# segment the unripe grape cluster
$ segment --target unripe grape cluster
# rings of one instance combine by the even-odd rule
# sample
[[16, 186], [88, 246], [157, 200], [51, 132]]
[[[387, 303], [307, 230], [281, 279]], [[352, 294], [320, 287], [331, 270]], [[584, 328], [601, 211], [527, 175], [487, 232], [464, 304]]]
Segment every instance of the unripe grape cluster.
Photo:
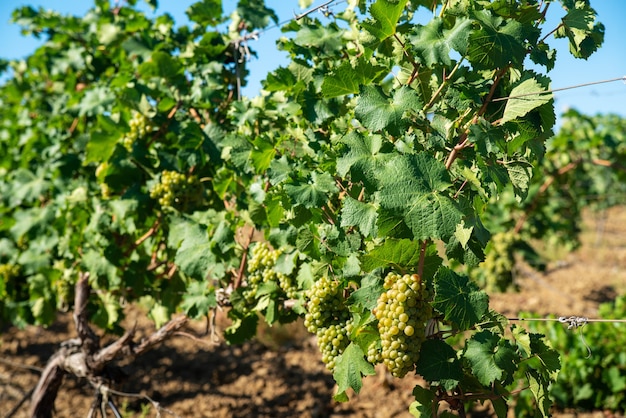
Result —
[[160, 182], [154, 185], [150, 192], [151, 198], [157, 199], [162, 208], [174, 208], [184, 210], [193, 205], [201, 203], [203, 190], [200, 183], [195, 175], [187, 175], [174, 171], [165, 170], [161, 173]]
[[19, 277], [21, 269], [19, 265], [9, 264], [0, 264], [0, 278], [6, 283], [8, 283], [15, 278]]
[[419, 275], [401, 275], [394, 273], [389, 273], [386, 277], [384, 283], [385, 290], [379, 298], [374, 313], [378, 321], [378, 328], [381, 339], [381, 348], [379, 353], [374, 346], [367, 352], [368, 360], [373, 363], [382, 361], [393, 376], [402, 377], [412, 370], [419, 357], [421, 346], [425, 339], [425, 330], [427, 321], [432, 318], [432, 308], [428, 302], [430, 295]]
[[122, 139], [122, 145], [131, 153], [134, 144], [137, 140], [143, 137], [152, 131], [152, 127], [149, 123], [148, 119], [143, 115], [138, 112], [133, 112], [133, 116], [129, 122], [130, 131]]
[[518, 238], [517, 234], [513, 231], [507, 231], [494, 234], [491, 239], [485, 259], [480, 265], [480, 272], [484, 288], [488, 291], [506, 291], [508, 287], [513, 284], [513, 270], [515, 266], [514, 250], [514, 246]]
[[287, 298], [294, 299], [298, 298], [298, 290], [291, 277], [282, 273], [277, 272], [274, 268], [278, 259], [281, 254], [281, 250], [272, 250], [267, 242], [258, 242], [252, 250], [251, 256], [247, 266], [248, 271], [246, 288], [243, 292], [243, 296], [250, 305], [255, 299], [259, 288], [263, 283], [276, 282], [281, 290], [284, 292]]
[[349, 343], [349, 336], [352, 330], [353, 322], [344, 302], [343, 289], [338, 282], [333, 281], [326, 277], [321, 277], [307, 292], [308, 301], [304, 324], [309, 332], [316, 334], [319, 349], [322, 355], [322, 360], [330, 371], [334, 369], [336, 359], [345, 349]]

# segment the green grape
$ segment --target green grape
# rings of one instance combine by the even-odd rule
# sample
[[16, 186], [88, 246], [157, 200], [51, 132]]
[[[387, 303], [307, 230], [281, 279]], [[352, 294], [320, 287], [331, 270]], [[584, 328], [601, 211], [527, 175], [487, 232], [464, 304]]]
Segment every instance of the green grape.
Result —
[[331, 280], [326, 277], [321, 277], [307, 292], [307, 312], [303, 323], [309, 332], [316, 334], [318, 346], [322, 356], [322, 360], [330, 371], [335, 368], [335, 360], [343, 352], [350, 342], [349, 337], [352, 330], [353, 323], [349, 312], [345, 306], [345, 301], [343, 297], [343, 290], [337, 282]]
[[381, 338], [380, 349], [371, 346], [367, 354], [368, 361], [375, 363], [382, 361], [393, 376], [402, 377], [412, 370], [419, 357], [421, 345], [425, 339], [425, 329], [427, 321], [432, 318], [432, 309], [428, 301], [430, 295], [418, 274], [400, 276], [395, 273], [388, 273], [383, 284], [386, 291], [381, 294], [374, 312], [378, 322], [378, 327]]
[[514, 251], [514, 247], [517, 241], [517, 234], [513, 231], [508, 231], [494, 234], [491, 239], [486, 255], [485, 259], [480, 265], [480, 272], [482, 284], [486, 291], [506, 291], [513, 283], [513, 271], [515, 264]]
[[185, 211], [200, 204], [202, 200], [203, 189], [201, 184], [195, 175], [188, 176], [182, 173], [174, 171], [165, 170], [161, 173], [160, 182], [154, 185], [150, 191], [151, 198], [157, 199], [162, 208], [173, 208]]
[[19, 265], [9, 264], [0, 264], [0, 277], [4, 283], [8, 283], [14, 279], [18, 278], [20, 274], [21, 270]]
[[122, 145], [130, 152], [132, 151], [134, 143], [139, 139], [143, 137], [153, 130], [152, 128], [147, 118], [141, 114], [137, 112], [133, 112], [133, 116], [129, 122], [130, 131], [122, 138]]
[[263, 283], [276, 282], [284, 294], [286, 298], [293, 299], [298, 298], [298, 289], [290, 276], [277, 272], [274, 268], [278, 259], [282, 252], [281, 250], [272, 250], [267, 242], [258, 242], [251, 251], [251, 256], [248, 262], [247, 267], [248, 273], [246, 283], [246, 288], [242, 293], [248, 304], [252, 304], [256, 298], [258, 289]]

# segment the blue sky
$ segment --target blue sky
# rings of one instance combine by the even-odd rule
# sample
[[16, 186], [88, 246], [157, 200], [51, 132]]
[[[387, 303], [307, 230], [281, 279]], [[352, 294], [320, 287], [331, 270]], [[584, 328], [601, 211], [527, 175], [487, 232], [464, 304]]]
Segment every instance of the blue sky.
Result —
[[[565, 87], [590, 82], [626, 76], [626, 0], [591, 0], [592, 5], [598, 13], [599, 19], [606, 26], [605, 41], [603, 47], [586, 61], [572, 58], [567, 51], [567, 44], [565, 40], [551, 40], [550, 44], [558, 49], [556, 67], [549, 74], [552, 79], [552, 88]], [[63, 13], [82, 15], [93, 3], [88, 0], [0, 0], [0, 57], [12, 59], [22, 58], [33, 52], [42, 41], [21, 36], [18, 25], [9, 23], [12, 10], [23, 5], [53, 9]], [[620, 81], [563, 91], [555, 94], [557, 115], [569, 108], [574, 108], [586, 114], [607, 113], [616, 113], [626, 117], [626, 84]], [[259, 40], [250, 42], [250, 47], [258, 52], [258, 58], [253, 58], [249, 65], [251, 73], [248, 86], [244, 91], [245, 95], [252, 96], [258, 93], [261, 81], [269, 71], [286, 62], [286, 56], [275, 48], [275, 40], [283, 35], [277, 27], [261, 33]], [[196, 0], [159, 0], [158, 14], [165, 12], [170, 13], [179, 25], [188, 22], [185, 11]], [[300, 11], [297, 0], [267, 0], [266, 3], [277, 12], [281, 21], [287, 20]], [[548, 16], [548, 25], [550, 29], [556, 26], [561, 11], [558, 3], [553, 3]], [[226, 12], [233, 10], [236, 5], [236, 0], [223, 0], [223, 5]], [[345, 6], [345, 2], [339, 2], [333, 9], [340, 10]], [[315, 0], [313, 5], [324, 3], [320, 0]]]

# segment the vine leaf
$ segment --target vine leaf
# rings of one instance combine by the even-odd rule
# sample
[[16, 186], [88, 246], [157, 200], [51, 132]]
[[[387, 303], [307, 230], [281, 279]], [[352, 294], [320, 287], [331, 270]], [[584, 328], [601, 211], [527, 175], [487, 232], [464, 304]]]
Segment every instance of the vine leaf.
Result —
[[472, 371], [481, 384], [488, 386], [497, 381], [504, 381], [506, 385], [512, 381], [513, 374], [517, 368], [516, 362], [520, 361], [514, 347], [508, 341], [503, 340], [500, 336], [486, 330], [473, 335], [467, 344], [463, 357], [468, 361], [471, 366]]
[[420, 357], [416, 364], [416, 372], [428, 381], [432, 382], [436, 381], [440, 382], [445, 389], [449, 390], [455, 387], [463, 377], [463, 372], [461, 364], [457, 357], [455, 350], [442, 340], [426, 340], [422, 345], [420, 351]]
[[374, 366], [365, 360], [363, 351], [356, 343], [350, 343], [343, 353], [336, 359], [336, 365], [333, 376], [338, 385], [337, 393], [334, 398], [339, 401], [348, 400], [345, 393], [348, 388], [352, 388], [358, 395], [362, 386], [362, 377], [376, 374]]
[[411, 230], [416, 239], [446, 239], [453, 235], [463, 216], [457, 202], [442, 192], [451, 186], [449, 175], [443, 164], [432, 156], [425, 153], [414, 155], [398, 155], [390, 160], [379, 174], [380, 188], [378, 195], [381, 207], [395, 212], [400, 215]]
[[322, 173], [312, 172], [309, 181], [305, 183], [302, 182], [294, 184], [289, 184], [285, 185], [285, 190], [291, 199], [297, 203], [307, 208], [313, 208], [320, 207], [327, 201], [329, 193], [337, 192], [337, 187], [332, 176], [326, 172]]
[[186, 13], [190, 21], [198, 23], [203, 26], [210, 25], [215, 25], [219, 23], [223, 12], [221, 0], [203, 0], [194, 3], [187, 9]]
[[[507, 101], [501, 123], [505, 123], [512, 120], [523, 117], [531, 111], [549, 102], [552, 98], [552, 94], [545, 94], [549, 87], [545, 83], [541, 83], [535, 78], [527, 78], [515, 86], [510, 93], [511, 98]], [[534, 94], [516, 98], [515, 96], [525, 95], [531, 93], [540, 93], [541, 94]]]
[[363, 277], [360, 284], [360, 287], [349, 296], [348, 303], [359, 305], [368, 310], [373, 310], [377, 305], [377, 301], [384, 290], [384, 288], [378, 275], [372, 273]]
[[206, 282], [200, 281], [193, 281], [187, 288], [182, 300], [181, 309], [190, 317], [196, 319], [206, 316], [211, 308], [217, 307], [217, 302], [215, 292], [211, 290], [207, 287]]
[[389, 154], [382, 152], [383, 144], [383, 138], [379, 135], [363, 135], [353, 131], [342, 138], [341, 142], [346, 145], [348, 152], [337, 159], [337, 173], [341, 176], [345, 176], [349, 171], [354, 182], [363, 181], [367, 188], [373, 188], [377, 183], [375, 174], [383, 169], [385, 163], [389, 158]]
[[364, 236], [375, 236], [377, 229], [376, 222], [377, 224], [378, 215], [376, 207], [372, 204], [361, 202], [348, 196], [344, 200], [341, 215], [341, 227], [352, 226], [357, 226]]
[[414, 388], [412, 393], [415, 399], [416, 400], [410, 404], [409, 411], [415, 418], [433, 418], [433, 408], [432, 406], [435, 401], [435, 393], [432, 391], [435, 389], [428, 390], [417, 384]]
[[[387, 239], [382, 245], [377, 247], [370, 251], [361, 258], [363, 270], [367, 272], [377, 268], [393, 266], [405, 270], [417, 267], [419, 262], [421, 246], [421, 242], [408, 239]], [[429, 246], [426, 252], [426, 256], [424, 262], [424, 277], [431, 277], [441, 264], [442, 260], [437, 254], [436, 246]]]
[[551, 402], [548, 392], [549, 392], [549, 382], [541, 374], [534, 370], [529, 370], [525, 373], [529, 383], [529, 387], [536, 401], [537, 410], [541, 415], [539, 416], [546, 417], [551, 416], [550, 412]]
[[322, 93], [326, 98], [331, 98], [351, 94], [355, 94], [359, 92], [360, 86], [368, 84], [384, 75], [388, 72], [384, 66], [378, 65], [373, 65], [363, 60], [359, 60], [355, 68], [351, 63], [347, 61], [338, 66], [332, 74], [325, 77], [321, 87]]
[[474, 282], [470, 282], [466, 276], [462, 276], [447, 268], [441, 267], [438, 271], [435, 281], [435, 297], [433, 303], [433, 307], [444, 314], [444, 318], [458, 325], [461, 330], [468, 329], [479, 321], [487, 311], [489, 298], [487, 294], [478, 287]]
[[[179, 243], [174, 262], [177, 264], [184, 273], [198, 280], [203, 280], [210, 271], [216, 267], [216, 258], [211, 249], [211, 245], [206, 228], [194, 222], [184, 219], [179, 218], [172, 221], [172, 226], [169, 238], [170, 243]], [[175, 248], [178, 245], [171, 245]]]
[[489, 10], [475, 11], [474, 18], [480, 23], [481, 29], [474, 31], [469, 38], [469, 47], [467, 53], [469, 61], [471, 62], [475, 69], [485, 69], [502, 68], [511, 63], [515, 65], [522, 63], [527, 51], [524, 46], [523, 25], [519, 22], [515, 20], [507, 20], [506, 23], [504, 18], [497, 16], [493, 16]]
[[364, 126], [372, 131], [379, 131], [386, 130], [393, 135], [401, 135], [408, 122], [406, 115], [416, 109], [421, 109], [423, 105], [416, 91], [406, 86], [396, 89], [391, 98], [387, 96], [379, 86], [364, 86], [361, 91], [355, 110], [356, 118], [362, 122]]
[[586, 59], [600, 47], [604, 39], [604, 25], [596, 21], [596, 11], [584, 2], [576, 2], [575, 8], [569, 10], [565, 17], [562, 20], [563, 25], [561, 25], [555, 34], [555, 38], [560, 38], [567, 37], [569, 41], [570, 51], [574, 57]]
[[559, 353], [555, 350], [549, 347], [545, 342], [542, 335], [533, 333], [534, 334], [530, 334], [530, 346], [533, 354], [536, 356], [540, 363], [538, 369], [556, 379], [556, 374], [561, 366], [560, 364]]
[[406, 4], [408, 0], [393, 1], [389, 0], [378, 0], [370, 7], [370, 13], [373, 19], [369, 19], [363, 22], [361, 26], [380, 41], [384, 40], [396, 33], [396, 29], [399, 19], [403, 12]]
[[410, 38], [414, 49], [424, 61], [427, 66], [431, 67], [436, 64], [443, 63], [447, 65], [451, 65], [450, 54], [451, 50], [455, 50], [463, 56], [466, 52], [468, 44], [467, 41], [471, 31], [471, 20], [467, 18], [460, 18], [456, 19], [454, 27], [450, 29], [444, 29], [444, 20], [437, 17], [424, 26], [419, 25], [414, 28], [414, 35]]

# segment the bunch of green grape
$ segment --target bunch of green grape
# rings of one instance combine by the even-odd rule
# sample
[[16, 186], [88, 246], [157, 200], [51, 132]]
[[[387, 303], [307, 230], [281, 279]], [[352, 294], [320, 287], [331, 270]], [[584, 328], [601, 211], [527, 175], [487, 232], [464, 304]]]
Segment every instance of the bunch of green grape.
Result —
[[19, 278], [21, 270], [19, 265], [11, 264], [6, 264], [0, 264], [0, 278], [5, 284], [8, 283], [14, 279]]
[[195, 175], [188, 175], [174, 171], [164, 170], [161, 174], [159, 183], [155, 184], [150, 191], [151, 198], [157, 199], [162, 208], [173, 208], [181, 210], [185, 210], [201, 203], [203, 192], [201, 184]]
[[277, 272], [274, 268], [278, 259], [281, 254], [281, 250], [272, 250], [267, 242], [259, 242], [252, 248], [251, 256], [247, 266], [248, 271], [246, 288], [242, 293], [248, 304], [252, 304], [256, 298], [259, 287], [264, 283], [277, 282], [278, 286], [285, 294], [288, 299], [298, 299], [298, 291], [297, 287], [290, 276]]
[[515, 266], [514, 247], [517, 241], [517, 234], [513, 231], [507, 231], [494, 234], [488, 246], [485, 259], [480, 265], [480, 281], [486, 291], [506, 291], [513, 283], [513, 271]]
[[143, 137], [152, 131], [152, 127], [149, 123], [149, 120], [145, 116], [138, 112], [133, 111], [132, 119], [129, 122], [130, 131], [122, 139], [122, 145], [131, 153], [134, 144], [137, 140]]
[[375, 346], [371, 346], [367, 354], [368, 361], [375, 363], [382, 361], [393, 376], [402, 377], [412, 370], [419, 357], [421, 346], [426, 337], [425, 332], [426, 324], [432, 317], [432, 308], [428, 302], [430, 295], [419, 275], [401, 275], [394, 273], [389, 273], [386, 277], [384, 283], [385, 290], [379, 298], [374, 313], [378, 321], [378, 328], [381, 339], [380, 352]]
[[326, 277], [321, 277], [307, 292], [308, 301], [304, 324], [309, 332], [316, 334], [318, 346], [322, 355], [322, 360], [330, 371], [334, 369], [336, 358], [343, 352], [350, 342], [349, 338], [353, 325], [351, 316], [345, 305], [345, 300], [343, 296], [343, 289], [338, 282], [333, 281]]

